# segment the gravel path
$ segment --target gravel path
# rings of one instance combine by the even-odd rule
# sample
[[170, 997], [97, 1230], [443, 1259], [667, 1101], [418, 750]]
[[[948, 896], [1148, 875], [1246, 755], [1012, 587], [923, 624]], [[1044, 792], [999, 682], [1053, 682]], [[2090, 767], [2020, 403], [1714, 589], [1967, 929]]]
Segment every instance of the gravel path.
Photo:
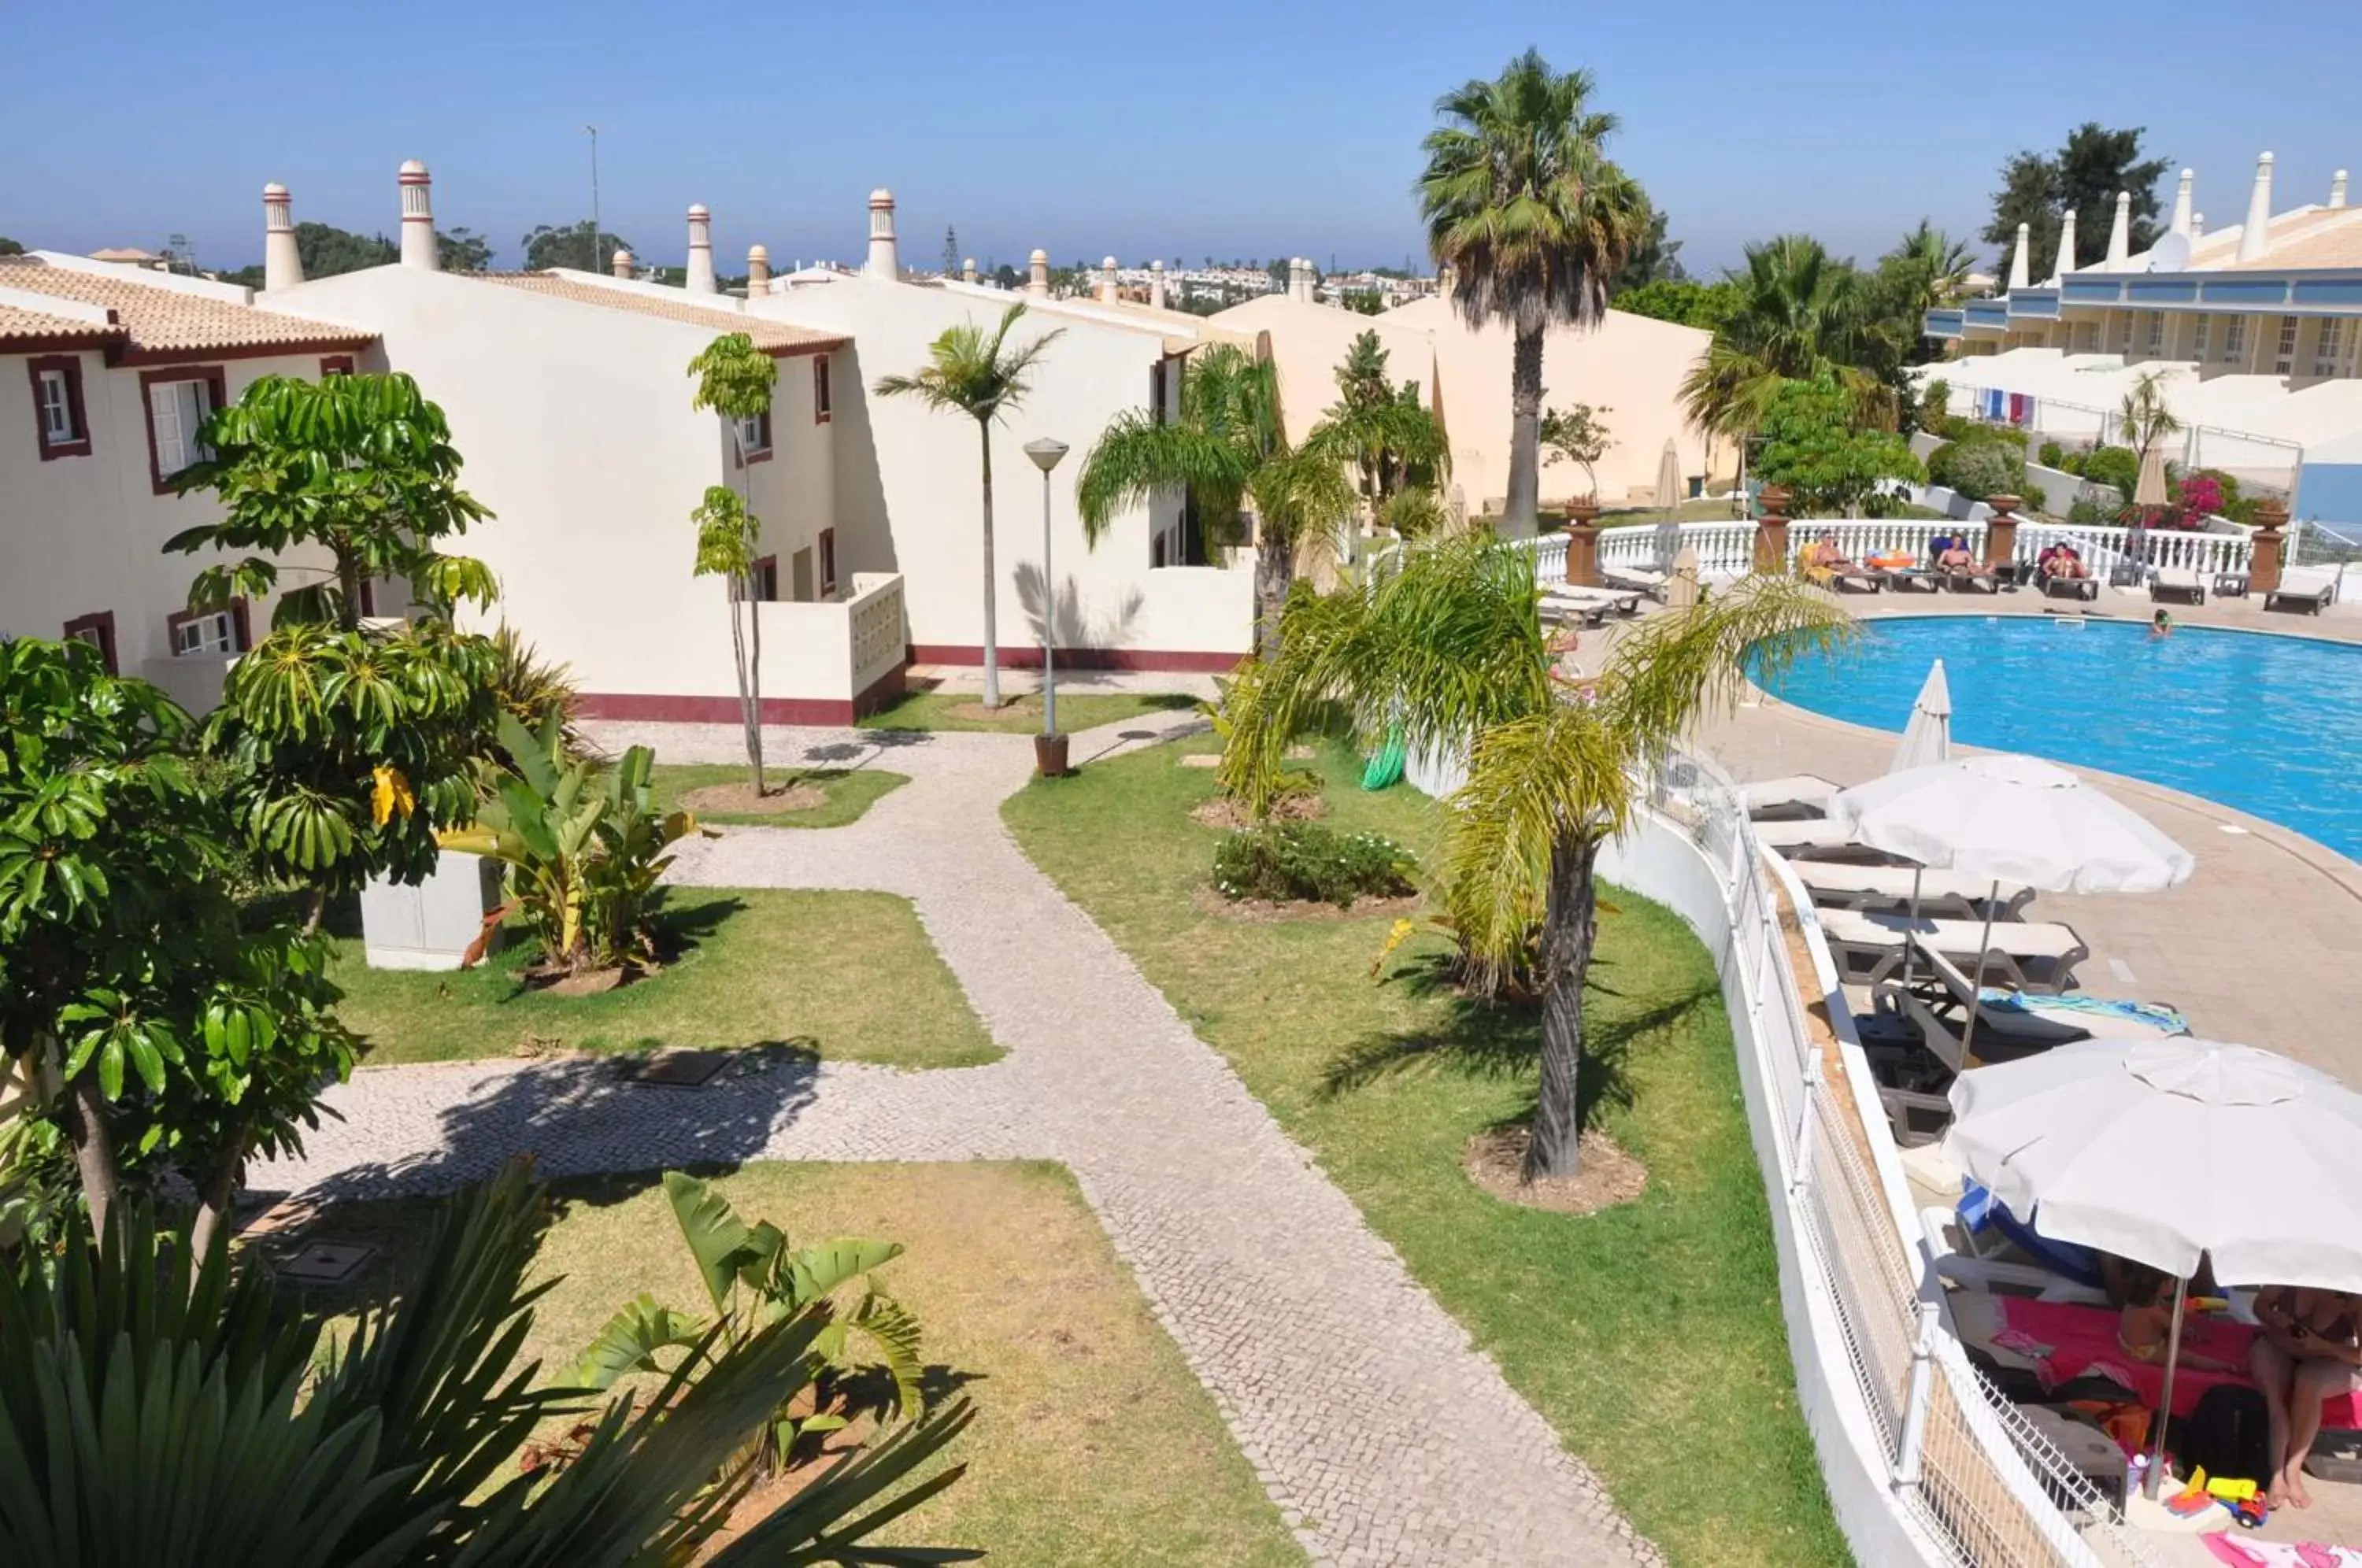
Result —
[[[684, 848], [672, 878], [699, 885], [874, 889], [905, 895], [1007, 1057], [986, 1066], [922, 1072], [749, 1056], [698, 1091], [630, 1084], [606, 1061], [368, 1068], [329, 1096], [345, 1118], [312, 1137], [306, 1158], [256, 1167], [253, 1185], [347, 1197], [439, 1189], [488, 1173], [511, 1153], [531, 1149], [550, 1175], [652, 1167], [698, 1160], [1054, 1158], [1065, 1163], [1313, 1560], [1340, 1564], [1656, 1564], [1663, 1560], [1617, 1512], [1600, 1484], [1425, 1291], [1344, 1197], [1099, 928], [1022, 856], [997, 810], [1028, 778], [1032, 748], [1022, 737], [947, 734], [889, 746], [879, 764], [913, 778], [851, 826], [827, 831], [745, 828]], [[726, 726], [602, 727], [602, 741], [658, 740], [668, 761], [729, 760], [738, 741]], [[855, 765], [878, 754], [880, 736], [860, 732], [778, 731], [776, 755]], [[1074, 738], [1077, 763], [1164, 737], [1194, 721], [1166, 713]]]

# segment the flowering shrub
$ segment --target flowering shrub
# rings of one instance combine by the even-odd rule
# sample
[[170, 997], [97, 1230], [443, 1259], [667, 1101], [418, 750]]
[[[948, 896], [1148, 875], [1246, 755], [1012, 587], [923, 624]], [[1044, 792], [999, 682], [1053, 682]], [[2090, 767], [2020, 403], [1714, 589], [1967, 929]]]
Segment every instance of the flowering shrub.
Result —
[[2171, 526], [2193, 530], [2202, 528], [2208, 517], [2221, 513], [2227, 502], [2220, 481], [2210, 475], [2202, 472], [2189, 476], [2180, 484], [2175, 513], [2169, 522]]
[[1381, 835], [1365, 833], [1341, 834], [1314, 823], [1297, 821], [1264, 824], [1229, 834], [1217, 848], [1214, 858], [1215, 888], [1228, 900], [1261, 899], [1275, 901], [1322, 901], [1347, 908], [1359, 897], [1401, 896], [1414, 890], [1407, 875], [1412, 859], [1401, 846]]

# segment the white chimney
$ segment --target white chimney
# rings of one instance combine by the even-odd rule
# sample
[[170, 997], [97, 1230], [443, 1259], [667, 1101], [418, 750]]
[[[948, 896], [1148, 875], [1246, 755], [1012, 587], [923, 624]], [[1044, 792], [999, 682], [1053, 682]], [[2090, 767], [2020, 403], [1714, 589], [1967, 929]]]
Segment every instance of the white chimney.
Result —
[[1291, 296], [1306, 303], [1313, 302], [1315, 295], [1314, 268], [1309, 259], [1291, 258]]
[[2130, 213], [2131, 199], [2128, 192], [2120, 191], [2116, 198], [2106, 258], [2106, 270], [2122, 271], [2129, 262]]
[[2191, 219], [2190, 237], [2193, 244], [2203, 237], [2205, 223], [2204, 215], [2201, 213], [2193, 213]]
[[710, 212], [704, 204], [692, 204], [687, 210], [688, 243], [685, 275], [686, 293], [711, 294], [718, 292], [711, 239]]
[[2236, 249], [2236, 261], [2244, 262], [2263, 257], [2268, 248], [2271, 210], [2271, 191], [2274, 159], [2272, 152], [2267, 151], [2259, 156], [2246, 217]]
[[2185, 168], [2180, 170], [2169, 232], [2188, 236], [2191, 231], [2194, 179], [2194, 171]]
[[266, 216], [264, 271], [264, 291], [272, 292], [295, 286], [304, 282], [292, 216], [292, 198], [286, 186], [273, 182], [264, 186], [263, 196]]
[[1029, 271], [1025, 292], [1031, 295], [1046, 297], [1050, 292], [1049, 277], [1050, 268], [1046, 250], [1036, 248], [1030, 253]]
[[1113, 304], [1119, 298], [1118, 264], [1115, 256], [1106, 256], [1102, 261], [1096, 292], [1098, 300]]
[[1149, 303], [1152, 308], [1164, 309], [1167, 306], [1166, 288], [1164, 268], [1161, 259], [1152, 260], [1150, 268], [1151, 278], [1149, 286], [1150, 292]]
[[619, 248], [613, 253], [611, 262], [611, 271], [615, 278], [628, 280], [633, 278], [635, 271], [635, 259], [630, 249]]
[[770, 264], [767, 247], [758, 243], [750, 247], [747, 260], [747, 274], [746, 295], [750, 298], [763, 297], [770, 293]]
[[2334, 209], [2345, 207], [2347, 204], [2348, 171], [2341, 169], [2334, 172], [2327, 206]]
[[2063, 280], [2064, 276], [2076, 270], [2077, 235], [2077, 209], [2070, 204], [2063, 212], [2058, 247], [2054, 271], [2050, 282], [2055, 286]]
[[978, 281], [977, 264], [972, 257], [963, 259], [961, 273], [962, 282], [970, 284], [976, 284]]
[[431, 178], [424, 162], [414, 159], [403, 162], [399, 172], [402, 211], [400, 259], [403, 265], [439, 271], [439, 259], [432, 214], [430, 195]]
[[890, 282], [900, 279], [899, 251], [894, 222], [895, 202], [889, 191], [880, 188], [872, 191], [868, 200], [869, 229], [866, 274]]
[[2030, 287], [2030, 225], [2023, 222], [2017, 226], [2015, 245], [2009, 269], [2005, 293], [2014, 293]]

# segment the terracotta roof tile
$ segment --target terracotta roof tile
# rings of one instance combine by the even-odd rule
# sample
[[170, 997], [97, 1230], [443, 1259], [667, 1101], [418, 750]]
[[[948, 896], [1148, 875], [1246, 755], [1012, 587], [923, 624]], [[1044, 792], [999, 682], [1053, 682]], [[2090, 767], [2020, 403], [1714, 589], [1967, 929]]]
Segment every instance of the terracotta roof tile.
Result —
[[143, 282], [134, 270], [94, 272], [50, 265], [35, 255], [0, 257], [0, 287], [103, 306], [114, 311], [125, 338], [127, 358], [144, 359], [233, 350], [248, 352], [281, 347], [295, 349], [360, 347], [377, 341], [375, 333], [262, 309], [224, 299]]
[[719, 333], [745, 332], [759, 349], [775, 354], [822, 350], [844, 346], [850, 338], [728, 309], [691, 304], [684, 290], [678, 303], [631, 288], [613, 287], [548, 272], [474, 274], [482, 281], [555, 298], [636, 313]]
[[0, 304], [0, 348], [65, 342], [85, 343], [93, 348], [124, 340], [126, 334], [120, 326], [49, 314], [7, 304]]

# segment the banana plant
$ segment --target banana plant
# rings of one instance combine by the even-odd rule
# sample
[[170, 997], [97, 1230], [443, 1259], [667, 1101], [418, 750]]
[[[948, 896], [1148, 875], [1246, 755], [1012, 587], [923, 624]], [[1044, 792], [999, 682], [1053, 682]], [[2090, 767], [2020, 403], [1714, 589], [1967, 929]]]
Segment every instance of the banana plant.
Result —
[[[813, 1315], [825, 1324], [811, 1338], [810, 1370], [817, 1386], [844, 1373], [882, 1369], [893, 1384], [895, 1419], [921, 1416], [922, 1331], [915, 1318], [879, 1288], [872, 1272], [902, 1253], [900, 1243], [844, 1237], [797, 1250], [780, 1230], [766, 1221], [745, 1222], [705, 1180], [668, 1171], [663, 1187], [712, 1305], [710, 1319], [661, 1305], [645, 1292], [612, 1317], [575, 1366], [572, 1380], [587, 1388], [605, 1390], [628, 1373], [651, 1372], [675, 1375], [710, 1355], [723, 1353], [783, 1320]], [[799, 1418], [783, 1403], [774, 1410], [758, 1445], [760, 1461], [772, 1471], [784, 1467], [800, 1437], [842, 1429], [845, 1415], [822, 1407]], [[876, 1355], [874, 1362], [855, 1359], [850, 1342], [856, 1332]], [[861, 1295], [849, 1308], [837, 1303], [836, 1294], [857, 1280]]]
[[570, 975], [652, 956], [648, 913], [673, 842], [701, 830], [688, 812], [657, 814], [653, 811], [652, 751], [635, 745], [603, 774], [590, 761], [568, 756], [562, 719], [553, 712], [536, 733], [505, 712], [497, 716], [497, 734], [513, 771], [502, 774], [473, 826], [437, 834], [441, 848], [490, 856], [504, 863], [507, 900], [487, 918], [485, 932], [470, 948], [465, 962], [480, 960], [493, 931], [512, 912], [522, 911], [540, 944], [547, 969]]

